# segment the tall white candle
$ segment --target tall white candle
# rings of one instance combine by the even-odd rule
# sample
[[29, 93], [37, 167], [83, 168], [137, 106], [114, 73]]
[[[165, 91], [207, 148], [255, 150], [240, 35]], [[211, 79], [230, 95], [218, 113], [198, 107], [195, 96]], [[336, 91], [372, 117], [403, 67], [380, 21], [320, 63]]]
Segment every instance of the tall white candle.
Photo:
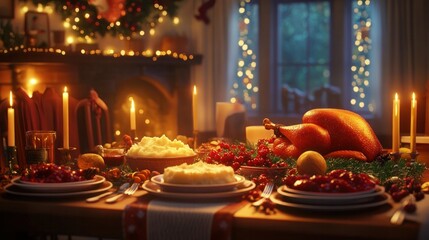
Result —
[[132, 130], [136, 130], [136, 121], [135, 108], [135, 104], [133, 99], [131, 99], [130, 116], [130, 129]]
[[15, 130], [14, 117], [13, 100], [12, 95], [12, 91], [10, 91], [9, 102], [10, 102], [10, 106], [8, 109], [8, 146], [15, 146]]
[[395, 97], [393, 101], [392, 121], [392, 151], [393, 153], [397, 153], [399, 151], [400, 135], [400, 101], [397, 93], [395, 93]]
[[193, 129], [194, 131], [198, 131], [198, 110], [197, 91], [196, 85], [194, 85], [193, 90], [192, 102], [193, 116]]
[[67, 87], [64, 87], [63, 98], [63, 148], [68, 149], [69, 149], [69, 95], [67, 91]]
[[411, 117], [410, 136], [410, 146], [411, 152], [416, 152], [416, 134], [417, 116], [417, 102], [414, 91], [412, 95], [411, 110]]

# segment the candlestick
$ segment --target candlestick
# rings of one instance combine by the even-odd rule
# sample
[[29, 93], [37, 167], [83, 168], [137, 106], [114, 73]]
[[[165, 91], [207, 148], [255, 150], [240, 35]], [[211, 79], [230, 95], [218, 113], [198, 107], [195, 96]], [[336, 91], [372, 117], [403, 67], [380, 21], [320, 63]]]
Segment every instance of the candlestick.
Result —
[[63, 145], [64, 149], [68, 149], [69, 147], [69, 95], [67, 91], [67, 87], [64, 87], [63, 98]]
[[15, 146], [8, 146], [6, 150], [7, 152], [7, 159], [6, 165], [7, 163], [7, 168], [9, 168], [8, 172], [14, 174], [16, 174], [16, 168], [18, 163], [17, 158], [17, 150]]
[[417, 114], [417, 102], [414, 91], [412, 95], [411, 110], [411, 117], [410, 136], [410, 149], [412, 153], [416, 152], [416, 132]]
[[8, 146], [15, 146], [15, 130], [14, 117], [13, 100], [12, 95], [12, 91], [10, 91], [10, 98], [9, 96], [10, 107], [9, 107], [7, 112], [8, 114]]
[[395, 153], [399, 151], [400, 137], [400, 101], [397, 93], [395, 93], [395, 97], [393, 101], [392, 121], [392, 152]]
[[130, 127], [131, 131], [136, 130], [136, 121], [135, 108], [135, 104], [133, 99], [131, 97], [131, 101], [130, 116]]
[[193, 129], [194, 131], [198, 131], [198, 111], [197, 92], [196, 85], [194, 85], [193, 90], [192, 104], [193, 112]]

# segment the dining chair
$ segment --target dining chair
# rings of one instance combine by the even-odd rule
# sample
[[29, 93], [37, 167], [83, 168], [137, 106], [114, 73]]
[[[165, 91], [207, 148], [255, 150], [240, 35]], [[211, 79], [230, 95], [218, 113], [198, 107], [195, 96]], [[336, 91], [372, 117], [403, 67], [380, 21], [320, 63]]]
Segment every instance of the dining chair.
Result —
[[6, 158], [7, 136], [8, 132], [8, 124], [6, 120], [4, 119], [7, 119], [7, 110], [10, 105], [8, 97], [0, 101], [0, 119], [3, 119], [3, 121], [0, 121], [0, 139], [1, 143], [0, 154], [0, 161], [1, 159], [0, 166], [2, 170], [3, 170], [5, 166]]
[[104, 144], [112, 141], [112, 137], [109, 111], [108, 107], [104, 101], [99, 97], [97, 92], [92, 89], [90, 93], [88, 98], [80, 100], [76, 105], [75, 112], [77, 120], [79, 136], [79, 145], [81, 153], [90, 152], [94, 152], [95, 146]]
[[[40, 116], [41, 122], [41, 126], [40, 130], [52, 130], [56, 131], [56, 135], [55, 148], [57, 149], [63, 147], [63, 119], [62, 98], [61, 94], [51, 87], [47, 87], [43, 93], [38, 92], [34, 92], [32, 97], [37, 109]], [[79, 152], [79, 142], [77, 122], [75, 114], [75, 111], [69, 111], [69, 130], [69, 139], [70, 147], [78, 148], [75, 155]], [[73, 96], [69, 96], [69, 109], [74, 109], [79, 101], [75, 98]], [[56, 159], [59, 159], [61, 156], [59, 151], [56, 151]]]
[[342, 99], [341, 98], [341, 92], [340, 88], [330, 85], [325, 85], [313, 91], [314, 99], [314, 107], [326, 107], [341, 108]]

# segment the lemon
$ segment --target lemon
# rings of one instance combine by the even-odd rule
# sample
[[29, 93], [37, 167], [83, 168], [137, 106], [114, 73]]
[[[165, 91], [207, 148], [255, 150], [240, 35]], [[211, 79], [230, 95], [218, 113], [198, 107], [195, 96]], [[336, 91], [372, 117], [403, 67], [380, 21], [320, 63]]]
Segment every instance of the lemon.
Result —
[[307, 151], [303, 153], [302, 153], [297, 160], [296, 167], [297, 165], [297, 170], [299, 174], [314, 175], [323, 175], [326, 173], [327, 167], [326, 161], [324, 157], [320, 154], [318, 152], [312, 151]]

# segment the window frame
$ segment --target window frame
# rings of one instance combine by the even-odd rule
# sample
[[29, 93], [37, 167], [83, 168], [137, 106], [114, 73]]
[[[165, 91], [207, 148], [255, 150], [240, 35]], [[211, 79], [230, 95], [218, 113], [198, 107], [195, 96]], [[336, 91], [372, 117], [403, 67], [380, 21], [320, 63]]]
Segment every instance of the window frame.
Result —
[[[258, 71], [259, 87], [259, 106], [258, 110], [248, 113], [248, 120], [249, 124], [261, 124], [261, 119], [268, 117], [278, 122], [297, 123], [301, 122], [302, 113], [287, 113], [281, 112], [281, 107], [279, 102], [281, 98], [280, 91], [277, 91], [279, 80], [277, 77], [277, 55], [276, 51], [277, 45], [277, 31], [275, 26], [277, 26], [277, 12], [276, 8], [277, 4], [287, 2], [301, 2], [298, 0], [259, 0], [259, 19], [258, 50], [259, 54], [258, 59], [259, 73]], [[330, 28], [331, 32], [330, 47], [330, 65], [329, 69], [330, 73], [330, 83], [340, 88], [342, 92], [342, 104], [343, 108], [347, 108], [347, 100], [350, 94], [346, 90], [347, 79], [350, 79], [351, 75], [350, 69], [351, 63], [351, 38], [352, 30], [346, 26], [351, 26], [351, 0], [328, 0], [331, 5], [331, 22]], [[305, 2], [320, 0], [303, 0]]]

